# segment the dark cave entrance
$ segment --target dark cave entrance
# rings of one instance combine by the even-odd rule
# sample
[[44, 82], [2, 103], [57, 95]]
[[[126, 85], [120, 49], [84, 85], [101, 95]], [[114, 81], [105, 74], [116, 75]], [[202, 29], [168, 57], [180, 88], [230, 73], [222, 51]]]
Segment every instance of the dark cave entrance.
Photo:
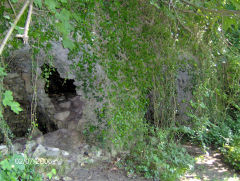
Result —
[[[76, 86], [74, 84], [74, 80], [72, 79], [66, 79], [62, 78], [56, 68], [53, 67], [48, 64], [44, 64], [41, 68], [42, 72], [41, 76], [45, 79], [45, 92], [49, 97], [54, 105], [56, 105], [61, 101], [66, 101], [70, 98], [74, 98], [77, 94], [76, 90]], [[54, 131], [58, 129], [57, 125], [51, 120], [49, 120], [48, 116], [43, 114], [45, 112], [40, 110], [38, 112], [38, 127], [40, 131], [44, 134]]]
[[67, 79], [61, 78], [59, 73], [56, 68], [52, 67], [47, 64], [45, 64], [41, 67], [42, 71], [42, 75], [44, 79], [45, 77], [46, 83], [45, 87], [45, 91], [49, 96], [50, 98], [55, 97], [64, 96], [67, 100], [67, 98], [76, 96], [76, 87], [74, 84], [74, 80], [72, 79]]

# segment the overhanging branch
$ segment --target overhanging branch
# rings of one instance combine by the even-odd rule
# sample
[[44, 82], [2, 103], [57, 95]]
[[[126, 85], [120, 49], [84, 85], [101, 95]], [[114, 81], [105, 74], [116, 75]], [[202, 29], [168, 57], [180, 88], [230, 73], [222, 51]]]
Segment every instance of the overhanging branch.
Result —
[[219, 14], [221, 16], [240, 16], [240, 11], [238, 10], [231, 10], [219, 9], [221, 10], [217, 9], [210, 9], [198, 6], [189, 2], [189, 1], [184, 0], [180, 0], [181, 2], [185, 4], [193, 7], [197, 9], [201, 9], [199, 10], [215, 14]]
[[3, 41], [0, 47], [0, 55], [1, 55], [5, 46], [13, 31], [16, 26], [16, 25], [21, 17], [28, 6], [30, 2], [31, 1], [27, 0], [26, 1], [23, 6], [15, 20], [8, 32]]
[[29, 39], [28, 35], [29, 27], [31, 21], [33, 6], [33, 0], [31, 0], [29, 7], [29, 9], [27, 19], [25, 24], [24, 33], [23, 35], [20, 34], [16, 35], [16, 37], [24, 39], [23, 40], [24, 44], [28, 44], [28, 37]]

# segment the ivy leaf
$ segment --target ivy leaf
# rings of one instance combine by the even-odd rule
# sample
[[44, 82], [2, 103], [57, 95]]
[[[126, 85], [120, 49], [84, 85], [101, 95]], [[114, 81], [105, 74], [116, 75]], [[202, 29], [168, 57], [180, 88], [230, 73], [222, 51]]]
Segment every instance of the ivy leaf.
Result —
[[36, 6], [41, 9], [42, 7], [42, 0], [34, 0], [34, 2], [35, 6]]
[[201, 101], [200, 106], [201, 108], [206, 109], [207, 108], [205, 104], [202, 102]]
[[10, 20], [10, 17], [7, 15], [3, 16], [4, 18]]
[[[24, 28], [17, 26], [15, 26], [15, 30], [19, 31], [18, 32], [18, 34], [23, 34], [24, 32]], [[13, 23], [10, 22], [11, 26], [13, 26]]]
[[10, 104], [11, 110], [17, 114], [19, 114], [20, 111], [22, 111], [22, 108], [21, 108], [19, 103], [14, 101], [15, 102], [13, 102]]
[[56, 169], [52, 169], [52, 172], [55, 176], [56, 174]]
[[69, 33], [63, 23], [57, 23], [56, 26], [57, 30], [64, 35], [67, 36], [70, 32]]
[[75, 46], [72, 40], [70, 40], [66, 35], [63, 39], [62, 43], [63, 43], [64, 48], [68, 48], [68, 49], [72, 50]]
[[18, 26], [15, 27], [15, 28], [18, 32], [18, 34], [23, 34], [24, 33], [24, 29], [23, 29]]
[[12, 92], [8, 90], [3, 94], [3, 104], [6, 108], [6, 106], [10, 106], [11, 110], [17, 114], [19, 114], [20, 111], [22, 111], [22, 108], [21, 108], [19, 103], [14, 101], [13, 100]]
[[51, 181], [53, 174], [51, 172], [47, 174], [48, 179], [50, 179]]
[[55, 0], [45, 0], [45, 4], [48, 8], [50, 10], [54, 12], [56, 12], [56, 8], [60, 6], [59, 5], [57, 1]]
[[66, 30], [67, 33], [68, 31], [68, 34], [75, 29], [74, 28], [68, 21], [66, 21], [63, 23]]
[[0, 76], [6, 76], [7, 75], [3, 67], [0, 67]]
[[152, 5], [159, 9], [160, 9], [160, 8], [156, 0], [151, 0], [150, 3]]
[[72, 25], [68, 22], [66, 21], [67, 22], [57, 23], [56, 26], [57, 30], [61, 33], [64, 35], [62, 36], [68, 36], [73, 29], [74, 29]]
[[10, 105], [13, 100], [12, 92], [8, 90], [4, 92], [6, 93], [3, 94], [3, 105], [5, 106]]
[[64, 10], [63, 8], [61, 12], [56, 14], [56, 17], [63, 22], [65, 21], [69, 21], [71, 14], [69, 11], [64, 8]]

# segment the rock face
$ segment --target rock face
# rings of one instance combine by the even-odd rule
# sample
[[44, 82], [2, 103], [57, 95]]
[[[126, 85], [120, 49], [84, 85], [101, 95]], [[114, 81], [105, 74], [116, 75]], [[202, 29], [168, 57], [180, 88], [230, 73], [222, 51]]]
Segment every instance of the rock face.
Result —
[[[133, 180], [138, 181], [146, 179], [137, 178], [133, 179], [127, 177], [125, 173], [117, 169], [112, 169], [115, 168], [113, 160], [111, 160], [111, 154], [95, 146], [91, 146], [83, 142], [79, 139], [74, 139], [77, 137], [72, 135], [77, 133], [68, 129], [58, 129], [60, 130], [46, 134], [42, 136], [43, 138], [41, 142], [37, 142], [33, 140], [28, 142], [23, 138], [15, 140], [13, 146], [17, 154], [24, 155], [24, 160], [26, 164], [30, 161], [39, 165], [45, 165], [39, 168], [36, 165], [35, 169], [45, 178], [42, 180], [49, 180], [46, 175], [51, 171], [52, 167], [56, 169], [56, 173], [51, 180], [56, 181], [68, 181], [66, 180], [79, 181], [89, 180], [96, 181], [103, 181], [107, 180], [114, 181], [122, 181]], [[0, 145], [0, 151], [3, 155], [7, 155], [7, 147], [4, 145]], [[16, 159], [15, 162], [16, 164], [24, 162], [21, 159]], [[75, 149], [71, 149], [72, 144], [76, 145]]]
[[179, 70], [177, 80], [177, 87], [176, 85], [177, 91], [177, 104], [178, 102], [177, 109], [177, 113], [176, 117], [178, 121], [183, 122], [189, 121], [188, 120], [189, 118], [186, 113], [190, 107], [190, 101], [192, 98], [192, 86], [193, 86], [191, 82], [192, 78], [186, 69], [185, 71]]
[[[26, 135], [31, 124], [31, 117], [29, 113], [30, 113], [31, 106], [30, 101], [30, 96], [31, 95], [26, 92], [26, 85], [24, 80], [21, 75], [25, 74], [21, 71], [21, 67], [16, 67], [12, 61], [11, 64], [12, 62], [10, 69], [11, 70], [5, 78], [4, 81], [5, 88], [12, 91], [13, 92], [13, 96], [15, 101], [19, 102], [23, 110], [19, 115], [15, 114], [8, 108], [7, 107], [4, 111], [4, 117], [8, 124], [14, 134], [15, 135], [22, 136]], [[28, 59], [27, 55], [23, 54], [21, 59], [18, 60], [22, 62], [22, 59]], [[26, 69], [30, 69], [30, 67], [26, 65]], [[1, 138], [1, 142], [3, 140], [2, 136]]]
[[[196, 58], [186, 53], [184, 56], [180, 56], [179, 58], [179, 62], [185, 62], [182, 64], [180, 63], [177, 71], [175, 75], [175, 84], [172, 92], [176, 91], [176, 94], [173, 93], [175, 100], [171, 100], [170, 97], [163, 97], [159, 98], [159, 92], [155, 92], [155, 96], [154, 94], [154, 90], [149, 90], [148, 96], [149, 102], [148, 108], [145, 117], [149, 122], [151, 124], [160, 124], [160, 126], [165, 126], [164, 123], [165, 117], [166, 119], [166, 113], [163, 117], [162, 114], [162, 110], [166, 111], [166, 112], [170, 113], [171, 119], [171, 120], [176, 121], [179, 123], [184, 123], [188, 122], [189, 118], [187, 115], [188, 111], [190, 107], [190, 101], [193, 97], [192, 92], [193, 85], [191, 73], [192, 69], [188, 63], [190, 60], [196, 62], [198, 62]], [[154, 114], [156, 114], [156, 119], [155, 121]], [[154, 100], [154, 96], [155, 98], [157, 100]], [[153, 102], [156, 101], [155, 103]], [[166, 101], [167, 103], [164, 102]]]
[[[8, 64], [10, 71], [4, 81], [5, 87], [13, 92], [14, 99], [19, 102], [23, 110], [19, 115], [14, 114], [13, 112], [7, 109], [4, 113], [4, 116], [11, 129], [16, 136], [23, 136], [27, 134], [31, 124], [31, 105], [34, 101], [36, 105], [36, 116], [39, 130], [45, 133], [53, 131], [63, 128], [82, 131], [86, 122], [93, 122], [97, 120], [95, 110], [97, 103], [96, 99], [88, 95], [88, 99], [84, 98], [83, 83], [78, 74], [80, 71], [76, 68], [71, 70], [71, 66], [73, 66], [83, 59], [68, 61], [68, 50], [63, 48], [60, 43], [52, 42], [52, 50], [49, 52], [54, 59], [50, 61], [46, 55], [42, 51], [33, 61], [31, 57], [30, 48], [28, 47], [15, 51], [6, 61]], [[99, 74], [95, 77], [103, 77], [103, 70], [101, 73], [101, 67], [92, 74]]]

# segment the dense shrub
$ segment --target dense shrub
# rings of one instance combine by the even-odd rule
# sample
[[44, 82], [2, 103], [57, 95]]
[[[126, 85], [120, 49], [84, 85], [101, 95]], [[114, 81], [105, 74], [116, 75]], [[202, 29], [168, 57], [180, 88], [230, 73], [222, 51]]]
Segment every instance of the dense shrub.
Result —
[[225, 161], [235, 168], [236, 170], [240, 170], [240, 136], [235, 136], [233, 139], [232, 143], [229, 145], [224, 146], [224, 147], [225, 148], [221, 149], [223, 154], [224, 154], [224, 157]]
[[[44, 10], [38, 12], [41, 16], [34, 16], [29, 34], [29, 42], [31, 46], [35, 47], [34, 52], [39, 52], [43, 47], [47, 50], [51, 48], [47, 42], [54, 40], [60, 40], [65, 48], [70, 50], [69, 56], [80, 60], [74, 67], [74, 71], [79, 73], [79, 80], [83, 81], [82, 87], [86, 93], [103, 93], [106, 102], [104, 106], [95, 111], [99, 113], [99, 125], [90, 125], [84, 133], [104, 142], [120, 152], [124, 150], [130, 150], [130, 154], [125, 159], [128, 171], [133, 171], [149, 177], [165, 180], [175, 180], [187, 169], [192, 161], [182, 148], [175, 144], [173, 140], [183, 134], [190, 136], [194, 140], [205, 146], [211, 145], [216, 147], [226, 145], [230, 145], [225, 154], [227, 158], [237, 162], [238, 145], [234, 141], [239, 133], [240, 123], [228, 110], [239, 110], [240, 94], [239, 84], [240, 76], [239, 51], [232, 49], [232, 45], [239, 49], [239, 31], [237, 27], [237, 16], [219, 16], [218, 8], [230, 13], [229, 9], [236, 10], [240, 6], [233, 0], [220, 3], [205, 1], [193, 4], [182, 1], [174, 1], [170, 3], [155, 0], [147, 1], [138, 0], [120, 1], [102, 1], [76, 0], [68, 1], [51, 0], [43, 1], [34, 1], [35, 7]], [[192, 86], [188, 87], [193, 93], [189, 108], [189, 120], [176, 120], [179, 105], [176, 84], [178, 73], [181, 68], [187, 69], [192, 77]], [[6, 30], [10, 23], [9, 19], [16, 17], [1, 1], [0, 16], [1, 33]], [[105, 80], [99, 81], [97, 88], [93, 83], [96, 78], [92, 76], [97, 64], [101, 65], [106, 75], [106, 82], [110, 82], [108, 86], [104, 84]], [[145, 118], [147, 107], [152, 104], [152, 120], [147, 122]], [[9, 47], [18, 48], [21, 44], [21, 40], [13, 38]], [[24, 26], [25, 19], [21, 18], [18, 29]], [[153, 125], [155, 130], [149, 133], [148, 124]], [[2, 173], [11, 174], [7, 166]], [[79, 58], [79, 52], [83, 52], [82, 58]], [[96, 96], [101, 103], [102, 96]], [[152, 100], [147, 99], [152, 93]], [[227, 32], [227, 39], [223, 34]], [[108, 143], [110, 139], [113, 146]], [[2, 163], [7, 164], [7, 160]], [[19, 168], [15, 171], [19, 172]]]
[[134, 172], [143, 175], [148, 178], [161, 179], [161, 180], [174, 181], [178, 179], [182, 175], [186, 172], [185, 171], [190, 169], [194, 163], [192, 158], [187, 154], [185, 149], [178, 145], [172, 140], [168, 138], [170, 132], [166, 131], [159, 130], [155, 131], [152, 131], [152, 136], [146, 136], [147, 141], [143, 142], [139, 142], [135, 145], [131, 151], [131, 154], [126, 157], [125, 162], [125, 167], [129, 173]]
[[35, 169], [36, 167], [37, 166], [29, 162], [27, 163], [26, 161], [24, 164], [24, 160], [26, 160], [23, 155], [19, 154], [14, 154], [12, 155], [8, 155], [8, 156], [1, 159], [2, 160], [0, 163], [0, 180], [5, 181], [3, 180], [13, 181], [28, 180], [41, 181], [42, 179], [41, 175], [37, 173]]

